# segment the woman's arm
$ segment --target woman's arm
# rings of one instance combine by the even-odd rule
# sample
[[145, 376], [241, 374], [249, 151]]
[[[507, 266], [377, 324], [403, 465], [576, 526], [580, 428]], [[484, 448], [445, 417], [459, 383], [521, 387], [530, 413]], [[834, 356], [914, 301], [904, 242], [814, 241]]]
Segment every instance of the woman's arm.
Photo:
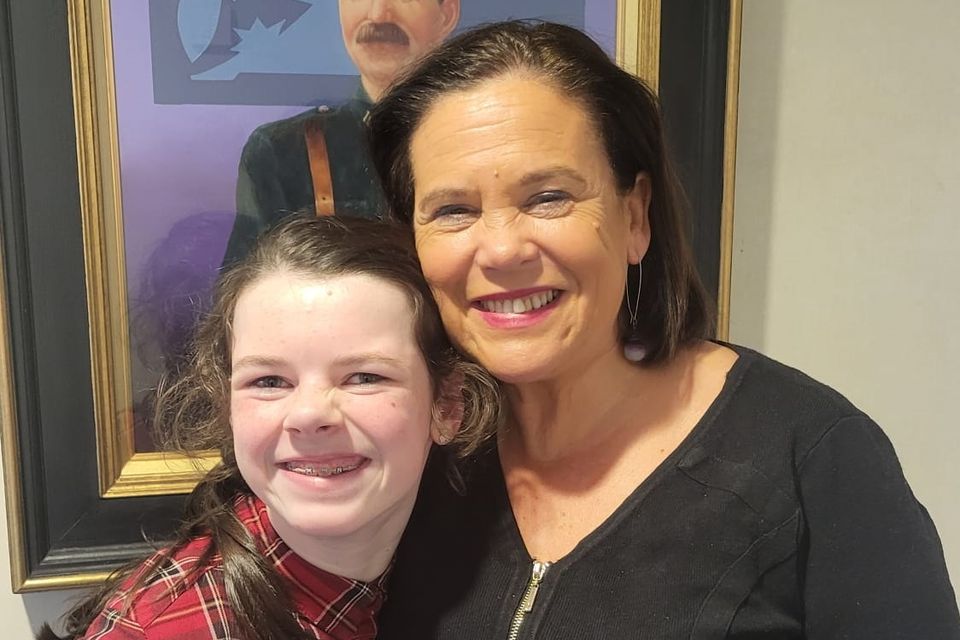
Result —
[[799, 464], [799, 481], [806, 527], [804, 595], [806, 637], [814, 640], [829, 638], [871, 638], [960, 639], [960, 622], [955, 595], [950, 583], [938, 534], [926, 510], [915, 498], [906, 481], [891, 443], [875, 423], [861, 415], [842, 419], [830, 428]]

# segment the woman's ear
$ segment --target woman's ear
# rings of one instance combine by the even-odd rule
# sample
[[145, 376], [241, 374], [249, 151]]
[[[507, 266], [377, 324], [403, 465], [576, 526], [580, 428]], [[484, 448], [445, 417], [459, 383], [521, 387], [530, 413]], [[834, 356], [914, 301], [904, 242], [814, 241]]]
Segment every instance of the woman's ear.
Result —
[[434, 442], [439, 445], [449, 444], [455, 437], [459, 431], [463, 419], [464, 409], [464, 403], [462, 391], [463, 383], [463, 373], [455, 373], [450, 375], [441, 383], [438, 395], [433, 408], [433, 416], [431, 428], [431, 436]]
[[628, 261], [631, 264], [639, 264], [646, 253], [650, 243], [649, 210], [652, 198], [652, 184], [648, 173], [641, 172], [637, 174], [633, 187], [624, 195], [629, 228]]

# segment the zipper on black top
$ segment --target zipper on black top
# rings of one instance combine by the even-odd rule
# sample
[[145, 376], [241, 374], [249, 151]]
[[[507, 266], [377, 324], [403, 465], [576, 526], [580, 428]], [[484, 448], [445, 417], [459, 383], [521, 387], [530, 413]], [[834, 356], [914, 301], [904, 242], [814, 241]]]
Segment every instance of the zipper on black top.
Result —
[[531, 575], [510, 625], [508, 636], [508, 640], [517, 640], [521, 628], [526, 616], [532, 611], [539, 587], [550, 564], [534, 560], [532, 567]]

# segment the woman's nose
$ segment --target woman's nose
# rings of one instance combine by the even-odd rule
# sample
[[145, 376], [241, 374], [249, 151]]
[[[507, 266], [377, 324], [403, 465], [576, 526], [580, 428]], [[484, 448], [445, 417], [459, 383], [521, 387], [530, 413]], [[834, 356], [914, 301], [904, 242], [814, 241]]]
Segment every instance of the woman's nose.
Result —
[[333, 389], [320, 389], [313, 387], [300, 387], [289, 399], [288, 410], [284, 418], [283, 426], [285, 430], [303, 434], [320, 432], [342, 425], [342, 415]]
[[478, 231], [476, 260], [480, 267], [488, 269], [511, 269], [523, 266], [536, 259], [538, 252], [537, 245], [529, 235], [523, 218], [513, 217], [505, 219], [492, 216], [490, 220], [485, 220], [479, 227]]

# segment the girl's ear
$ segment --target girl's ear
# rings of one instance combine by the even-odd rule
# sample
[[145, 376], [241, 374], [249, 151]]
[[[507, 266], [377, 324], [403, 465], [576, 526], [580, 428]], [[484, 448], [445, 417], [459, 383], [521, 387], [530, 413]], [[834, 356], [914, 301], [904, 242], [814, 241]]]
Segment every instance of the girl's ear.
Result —
[[431, 428], [431, 436], [434, 442], [439, 445], [446, 445], [454, 439], [460, 429], [464, 412], [464, 403], [462, 391], [464, 377], [462, 373], [454, 373], [449, 376], [441, 383], [438, 395], [433, 408], [433, 418]]

